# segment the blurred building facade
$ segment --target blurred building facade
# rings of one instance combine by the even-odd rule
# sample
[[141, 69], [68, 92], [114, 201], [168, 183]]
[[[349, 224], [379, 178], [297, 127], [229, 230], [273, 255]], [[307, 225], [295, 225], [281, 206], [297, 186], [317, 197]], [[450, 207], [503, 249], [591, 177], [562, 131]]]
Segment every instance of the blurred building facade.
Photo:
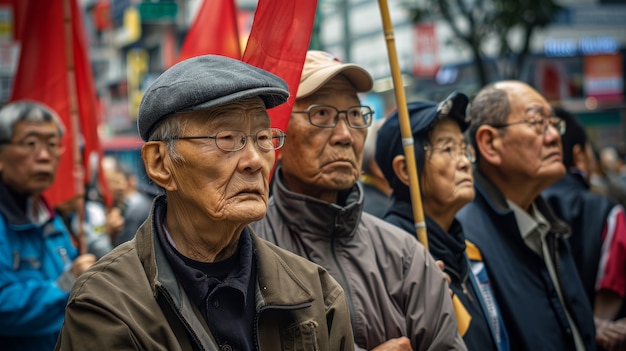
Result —
[[[598, 146], [623, 143], [626, 138], [625, 76], [626, 72], [626, 0], [558, 0], [564, 9], [549, 27], [536, 33], [531, 43], [531, 58], [522, 70], [522, 79], [534, 85], [550, 99], [577, 114]], [[93, 68], [105, 120], [101, 133], [104, 138], [136, 134], [135, 118], [143, 90], [161, 73], [175, 62], [178, 50], [203, 0], [79, 0], [84, 9], [86, 28]], [[479, 88], [469, 49], [455, 41], [448, 25], [442, 19], [412, 24], [407, 4], [414, 0], [387, 0], [394, 27], [394, 39], [406, 93], [408, 100], [421, 99], [440, 100], [455, 89], [471, 95]], [[396, 106], [378, 0], [318, 0], [319, 5], [311, 47], [328, 51], [345, 60], [363, 65], [372, 73], [376, 81], [374, 91], [363, 97], [374, 108], [379, 119], [385, 116]], [[0, 6], [0, 101], [5, 102], [8, 98], [18, 50], [9, 42], [11, 13]], [[241, 39], [244, 44], [252, 22], [257, 0], [236, 0]], [[484, 50], [495, 59], [498, 54], [487, 45]]]
[[[596, 146], [613, 145], [625, 147], [626, 129], [625, 81], [626, 71], [626, 0], [556, 0], [564, 8], [547, 28], [535, 32], [530, 44], [530, 58], [522, 69], [520, 78], [536, 87], [552, 102], [574, 112], [585, 126]], [[413, 24], [406, 5], [420, 0], [402, 1], [390, 0], [388, 4], [393, 22], [396, 48], [408, 100], [419, 99], [440, 100], [454, 90], [460, 90], [471, 96], [480, 88], [472, 61], [471, 49], [455, 40], [450, 26], [444, 21], [435, 19]], [[376, 78], [375, 90], [384, 102], [386, 112], [396, 104], [391, 89], [390, 72], [378, 3], [373, 0], [336, 0], [323, 2], [319, 13], [322, 17], [321, 40], [325, 49], [368, 68]], [[483, 49], [496, 66], [497, 48], [486, 43]], [[514, 35], [511, 39], [513, 46], [522, 39]], [[495, 68], [491, 74], [493, 79], [499, 79]]]

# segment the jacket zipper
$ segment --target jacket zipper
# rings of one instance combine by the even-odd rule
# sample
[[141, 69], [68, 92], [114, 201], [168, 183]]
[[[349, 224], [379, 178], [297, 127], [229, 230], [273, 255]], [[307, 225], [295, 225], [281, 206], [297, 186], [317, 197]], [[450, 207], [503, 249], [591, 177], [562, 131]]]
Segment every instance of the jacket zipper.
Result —
[[[335, 247], [336, 239], [334, 233], [333, 233], [331, 241], [331, 251], [334, 262], [341, 276], [343, 282], [342, 286], [344, 289], [344, 294], [346, 298], [348, 305], [350, 313], [350, 317], [353, 328], [353, 331], [356, 327], [356, 323], [354, 318], [355, 312], [351, 293], [347, 278], [345, 273], [342, 267], [339, 263], [336, 252]], [[335, 216], [335, 228], [339, 227], [338, 226], [337, 219], [341, 217], [341, 215], [346, 211], [342, 210]], [[356, 341], [356, 334], [355, 339]]]
[[196, 333], [187, 322], [180, 312], [178, 308], [176, 308], [172, 298], [167, 291], [167, 290], [159, 286], [157, 288], [163, 295], [167, 302], [172, 308], [176, 314], [178, 318], [192, 337], [194, 342], [200, 349], [205, 350]]

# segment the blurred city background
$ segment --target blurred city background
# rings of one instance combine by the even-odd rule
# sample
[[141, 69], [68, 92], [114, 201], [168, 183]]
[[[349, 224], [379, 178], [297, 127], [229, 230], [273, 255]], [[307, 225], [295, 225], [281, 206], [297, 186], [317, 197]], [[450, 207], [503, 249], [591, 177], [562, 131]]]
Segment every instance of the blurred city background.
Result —
[[[509, 78], [527, 81], [539, 90], [555, 105], [560, 105], [576, 114], [587, 129], [592, 140], [598, 148], [609, 145], [625, 148], [626, 122], [626, 105], [624, 101], [624, 81], [626, 73], [626, 0], [388, 0], [394, 28], [395, 42], [408, 101], [417, 99], [440, 100], [456, 89], [471, 95], [488, 82]], [[137, 145], [135, 118], [143, 91], [157, 76], [174, 63], [181, 45], [204, 0], [170, 0], [152, 1], [130, 0], [80, 0], [91, 62], [102, 113], [99, 132], [107, 153], [120, 152]], [[310, 48], [329, 51], [345, 61], [355, 62], [367, 68], [376, 80], [373, 91], [364, 96], [365, 103], [373, 107], [380, 119], [396, 107], [378, 0], [319, 0]], [[12, 14], [9, 7], [0, 8], [0, 104], [9, 100], [20, 45], [12, 40]], [[237, 0], [236, 5], [241, 44], [245, 45], [255, 12], [256, 0]]]

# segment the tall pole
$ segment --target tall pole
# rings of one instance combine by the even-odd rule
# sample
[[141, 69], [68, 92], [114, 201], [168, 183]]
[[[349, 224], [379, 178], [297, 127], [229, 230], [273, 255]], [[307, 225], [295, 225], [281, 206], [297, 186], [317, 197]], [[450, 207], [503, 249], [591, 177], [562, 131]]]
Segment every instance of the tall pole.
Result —
[[394, 33], [388, 7], [386, 0], [378, 0], [379, 4], [391, 71], [401, 132], [403, 149], [407, 164], [409, 176], [409, 186], [415, 227], [418, 240], [428, 249], [428, 242], [421, 200], [414, 149], [414, 145], [403, 83], [396, 50]]
[[86, 253], [86, 246], [85, 235], [83, 225], [85, 216], [84, 207], [84, 168], [82, 162], [82, 156], [80, 148], [80, 128], [76, 83], [76, 75], [73, 44], [72, 11], [72, 0], [63, 0], [64, 12], [64, 21], [65, 47], [69, 106], [71, 129], [73, 145], [72, 149], [74, 161], [73, 177], [74, 177], [76, 193], [75, 197], [76, 205], [76, 211], [78, 218], [78, 225], [76, 237], [80, 254]]

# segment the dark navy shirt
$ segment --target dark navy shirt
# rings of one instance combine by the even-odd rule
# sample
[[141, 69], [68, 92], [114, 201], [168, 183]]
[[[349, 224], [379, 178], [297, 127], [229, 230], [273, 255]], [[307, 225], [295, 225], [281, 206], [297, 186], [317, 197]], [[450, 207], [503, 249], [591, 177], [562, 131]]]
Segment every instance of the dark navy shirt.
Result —
[[201, 312], [212, 334], [222, 351], [238, 350], [256, 350], [254, 327], [256, 315], [255, 297], [256, 269], [252, 239], [248, 230], [244, 229], [240, 237], [236, 252], [228, 259], [218, 262], [209, 263], [196, 261], [188, 258], [179, 253], [169, 242], [164, 231], [160, 233], [159, 237], [161, 245], [178, 280], [184, 288], [189, 298]]

